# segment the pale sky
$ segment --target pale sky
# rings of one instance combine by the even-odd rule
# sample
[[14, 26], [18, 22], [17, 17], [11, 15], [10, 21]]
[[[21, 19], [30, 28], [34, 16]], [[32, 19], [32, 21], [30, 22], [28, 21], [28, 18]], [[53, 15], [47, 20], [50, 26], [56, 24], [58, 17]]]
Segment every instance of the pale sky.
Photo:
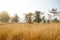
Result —
[[35, 10], [37, 10], [47, 13], [48, 11], [49, 10], [53, 8], [58, 8], [59, 11], [60, 9], [60, 0], [0, 0], [0, 12], [3, 11], [8, 11], [10, 16], [12, 16], [17, 13], [22, 19], [24, 15], [24, 13], [35, 12]]

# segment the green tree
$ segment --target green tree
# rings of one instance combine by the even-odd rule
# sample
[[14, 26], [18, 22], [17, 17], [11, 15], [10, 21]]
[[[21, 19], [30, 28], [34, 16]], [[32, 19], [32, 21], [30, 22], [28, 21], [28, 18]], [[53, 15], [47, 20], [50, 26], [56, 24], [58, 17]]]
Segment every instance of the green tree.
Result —
[[54, 22], [58, 22], [60, 21], [56, 18], [52, 21]]
[[11, 18], [11, 22], [17, 22], [15, 23], [19, 22], [19, 18], [17, 14], [15, 14], [14, 17]]
[[59, 12], [57, 8], [55, 9], [56, 8], [52, 8], [52, 9], [48, 11], [53, 14], [55, 15], [53, 16], [58, 16], [60, 12], [60, 10]]
[[0, 15], [0, 21], [3, 22], [9, 22], [10, 16], [9, 16], [7, 11], [2, 11]]
[[[56, 8], [52, 8], [52, 9], [48, 11], [53, 14], [54, 14], [53, 17], [57, 16], [57, 17], [60, 16], [59, 13], [60, 15], [60, 10], [59, 12], [57, 8], [55, 9]], [[56, 19], [58, 18], [56, 18], [52, 21], [55, 22], [60, 22]]]
[[25, 19], [27, 23], [32, 23], [32, 15], [34, 14], [31, 13], [29, 13], [25, 15]]
[[45, 17], [44, 15], [42, 19], [45, 24], [46, 22]]
[[34, 18], [35, 16], [34, 22], [40, 23], [41, 22], [40, 13], [42, 12], [38, 11], [35, 11], [35, 15]]

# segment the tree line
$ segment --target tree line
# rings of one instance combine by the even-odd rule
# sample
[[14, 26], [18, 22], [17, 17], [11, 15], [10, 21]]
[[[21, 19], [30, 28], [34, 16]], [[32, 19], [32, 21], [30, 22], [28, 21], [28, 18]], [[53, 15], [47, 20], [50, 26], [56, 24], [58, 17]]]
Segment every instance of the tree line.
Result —
[[[46, 23], [47, 21], [47, 23], [54, 22], [60, 22], [56, 17], [52, 22], [50, 19], [46, 20], [48, 21], [45, 20], [45, 16], [44, 15], [41, 19], [41, 15], [45, 14], [44, 13], [40, 11], [35, 11], [35, 13], [31, 13], [31, 12], [27, 14], [25, 14], [25, 19], [26, 23], [29, 23], [30, 24], [35, 22], [38, 23], [42, 22]], [[7, 11], [2, 11], [0, 14], [0, 22], [8, 22], [6, 23], [13, 22], [11, 23], [15, 22], [18, 23], [19, 21], [19, 16], [16, 14], [12, 17], [11, 18]], [[56, 8], [51, 8], [53, 9], [49, 10], [49, 14], [50, 13], [54, 14], [54, 16], [57, 15], [59, 15], [60, 12], [56, 9], [58, 8], [54, 9]], [[49, 17], [50, 18], [51, 18], [51, 15], [48, 14]], [[53, 17], [53, 16], [52, 16], [52, 17]]]

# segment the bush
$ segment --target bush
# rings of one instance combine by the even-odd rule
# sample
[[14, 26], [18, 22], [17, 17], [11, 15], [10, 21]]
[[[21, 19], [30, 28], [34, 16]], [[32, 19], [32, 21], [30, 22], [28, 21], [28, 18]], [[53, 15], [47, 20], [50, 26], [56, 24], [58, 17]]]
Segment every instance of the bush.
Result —
[[56, 18], [52, 21], [54, 22], [58, 22], [60, 21]]

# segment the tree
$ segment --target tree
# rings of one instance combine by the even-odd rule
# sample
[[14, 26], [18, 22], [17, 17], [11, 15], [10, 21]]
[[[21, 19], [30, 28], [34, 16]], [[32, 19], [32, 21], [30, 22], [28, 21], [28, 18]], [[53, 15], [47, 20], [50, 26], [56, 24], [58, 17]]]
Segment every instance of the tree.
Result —
[[52, 21], [52, 17], [54, 17], [50, 14], [48, 14], [48, 21], [46, 22], [50, 23]]
[[45, 18], [45, 17], [44, 15], [42, 19], [44, 23], [46, 23]]
[[0, 15], [0, 21], [3, 22], [9, 22], [10, 16], [9, 16], [7, 11], [2, 11]]
[[50, 10], [48, 11], [53, 14], [53, 17], [56, 17], [53, 21], [54, 22], [59, 22], [57, 19], [58, 16], [59, 18], [60, 14], [59, 16], [60, 12], [60, 10], [59, 12], [57, 8], [55, 8], [57, 9], [53, 8]]
[[15, 23], [19, 22], [19, 18], [17, 14], [15, 14], [14, 17], [11, 18], [11, 22], [17, 22]]
[[30, 24], [31, 22], [32, 24], [32, 15], [34, 14], [31, 13], [29, 13], [25, 15], [25, 18], [26, 22]]
[[55, 9], [56, 8], [52, 8], [52, 9], [48, 11], [53, 14], [55, 15], [53, 16], [58, 16], [59, 12], [60, 13], [57, 8]]
[[35, 16], [34, 22], [39, 23], [41, 22], [40, 13], [42, 12], [38, 11], [35, 11], [35, 15], [34, 18]]
[[60, 21], [56, 18], [52, 21], [54, 22], [58, 22]]

